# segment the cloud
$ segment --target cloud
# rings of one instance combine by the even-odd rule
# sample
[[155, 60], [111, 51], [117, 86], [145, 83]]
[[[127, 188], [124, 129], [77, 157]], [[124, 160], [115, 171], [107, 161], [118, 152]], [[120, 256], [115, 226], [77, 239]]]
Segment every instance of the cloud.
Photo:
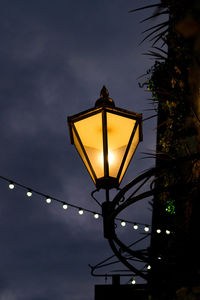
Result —
[[[1, 174], [49, 195], [82, 207], [100, 211], [100, 208], [90, 196], [91, 191], [95, 188], [77, 153], [70, 143], [67, 125], [67, 116], [89, 108], [94, 105], [103, 84], [107, 85], [110, 95], [118, 106], [139, 112], [146, 108], [146, 95], [138, 86], [136, 78], [148, 68], [144, 59], [140, 54], [143, 50], [137, 46], [139, 28], [135, 25], [134, 17], [129, 17], [127, 11], [132, 8], [132, 1], [96, 1], [67, 1], [61, 0], [56, 5], [54, 0], [32, 1], [20, 0], [16, 2], [12, 1], [1, 3], [0, 18], [1, 51], [0, 96], [1, 105], [0, 114], [0, 131], [1, 143], [0, 154]], [[45, 199], [35, 195], [30, 199], [26, 197], [25, 190], [18, 188], [12, 191], [8, 190], [7, 183], [1, 181], [0, 226], [2, 260], [1, 258], [0, 299], [5, 300], [47, 300], [56, 299], [87, 300], [93, 297], [93, 283], [103, 281], [91, 278], [88, 263], [94, 264], [112, 254], [107, 241], [103, 237], [102, 219], [95, 220], [92, 214], [85, 213], [81, 216], [71, 207], [65, 212], [60, 204], [46, 204]], [[151, 125], [144, 123], [144, 143], [139, 147], [122, 184], [124, 185], [144, 169], [149, 167], [149, 162], [140, 159], [143, 148], [152, 148], [156, 141], [150, 130]], [[128, 218], [148, 219], [145, 203], [131, 207], [129, 212], [124, 212]], [[104, 190], [95, 195], [101, 203], [105, 200]], [[133, 232], [129, 232], [132, 239]]]

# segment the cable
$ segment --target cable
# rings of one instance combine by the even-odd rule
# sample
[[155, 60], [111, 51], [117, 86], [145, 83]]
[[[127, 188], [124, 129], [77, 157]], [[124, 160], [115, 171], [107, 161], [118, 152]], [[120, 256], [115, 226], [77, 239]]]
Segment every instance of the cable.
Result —
[[[26, 193], [28, 197], [32, 197], [33, 194], [36, 194], [45, 198], [46, 199], [46, 203], [49, 204], [53, 201], [57, 202], [62, 204], [63, 208], [63, 209], [67, 210], [68, 207], [71, 207], [77, 209], [79, 213], [79, 215], [83, 215], [84, 212], [87, 212], [93, 214], [94, 218], [98, 219], [100, 215], [102, 218], [102, 213], [97, 212], [89, 209], [72, 204], [60, 199], [56, 198], [45, 193], [31, 188], [27, 186], [13, 180], [0, 175], [0, 179], [1, 179], [9, 183], [9, 189], [14, 190], [16, 185], [17, 186], [26, 190]], [[121, 226], [124, 227], [128, 224], [132, 224], [133, 225], [133, 229], [136, 230], [138, 229], [138, 225], [144, 226], [143, 229], [145, 231], [149, 231], [152, 226], [153, 225], [148, 225], [143, 223], [132, 221], [127, 220], [119, 218], [116, 218], [116, 220], [121, 222]], [[94, 194], [94, 193], [100, 191], [98, 190], [99, 189], [95, 190], [91, 193], [92, 198], [101, 206], [101, 204], [95, 199]], [[165, 233], [168, 235], [172, 232], [166, 228]], [[156, 232], [160, 234], [159, 230]]]

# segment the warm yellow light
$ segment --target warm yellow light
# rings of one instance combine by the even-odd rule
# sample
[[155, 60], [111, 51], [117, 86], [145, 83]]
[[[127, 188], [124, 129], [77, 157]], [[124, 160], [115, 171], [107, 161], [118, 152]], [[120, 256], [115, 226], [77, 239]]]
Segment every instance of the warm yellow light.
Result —
[[115, 157], [113, 153], [109, 151], [108, 154], [108, 164], [111, 165], [115, 162]]
[[[115, 162], [115, 155], [112, 153], [114, 152], [108, 151], [108, 165], [110, 166], [114, 164]], [[104, 162], [103, 151], [100, 155], [100, 156], [99, 160], [102, 166], [104, 165]]]
[[111, 189], [119, 186], [138, 144], [142, 139], [142, 115], [116, 107], [114, 103], [105, 87], [103, 87], [100, 96], [101, 96], [96, 102], [95, 107], [70, 117], [68, 117], [68, 121], [70, 132], [71, 141], [75, 146], [80, 156], [95, 184], [97, 188]]
[[93, 176], [87, 161], [85, 158], [85, 154], [86, 153], [87, 156], [94, 170], [94, 172], [98, 178], [103, 177], [104, 175], [104, 171], [103, 156], [101, 160], [101, 153], [103, 153], [103, 147], [102, 124], [102, 113], [98, 113], [87, 118], [85, 118], [74, 123], [74, 124], [79, 136], [85, 151], [84, 153], [81, 148], [78, 140], [76, 136], [75, 132], [73, 132], [74, 140], [76, 147], [92, 176]]

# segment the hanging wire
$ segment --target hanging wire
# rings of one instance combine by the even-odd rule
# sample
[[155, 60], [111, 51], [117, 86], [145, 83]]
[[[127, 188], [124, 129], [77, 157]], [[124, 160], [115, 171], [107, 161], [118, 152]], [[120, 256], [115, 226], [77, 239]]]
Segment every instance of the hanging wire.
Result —
[[[84, 211], [90, 213], [92, 213], [95, 219], [98, 219], [100, 215], [101, 217], [102, 215], [103, 214], [86, 208], [75, 205], [60, 199], [54, 197], [49, 195], [42, 192], [29, 187], [13, 180], [0, 175], [0, 179], [1, 179], [9, 183], [9, 188], [12, 190], [17, 186], [26, 190], [27, 191], [26, 193], [28, 197], [30, 197], [34, 194], [36, 194], [45, 198], [47, 203], [49, 204], [53, 201], [57, 202], [62, 204], [64, 210], [65, 209], [66, 210], [69, 206], [78, 210], [80, 215], [82, 215]], [[117, 218], [115, 219], [121, 222], [125, 222], [131, 224], [135, 224], [136, 222], [133, 222], [119, 218]], [[99, 190], [98, 188], [91, 193], [92, 198], [101, 206], [101, 205], [94, 196], [94, 193], [98, 192]], [[146, 225], [145, 224], [137, 222], [138, 224], [142, 225]]]
[[37, 190], [31, 188], [15, 181], [0, 175], [0, 179], [1, 179], [8, 182], [9, 184], [9, 188], [12, 189], [14, 189], [16, 185], [17, 186], [26, 190], [27, 192], [27, 196], [30, 197], [34, 194], [40, 195], [46, 199], [46, 202], [50, 204], [52, 199], [54, 201], [62, 204], [64, 209], [66, 209], [68, 206], [74, 208], [78, 210], [82, 210], [92, 214], [95, 215], [95, 214], [102, 215], [101, 213], [85, 208], [72, 204], [62, 200], [46, 194]]
[[[100, 215], [102, 218], [102, 213], [97, 212], [83, 207], [78, 206], [62, 200], [49, 195], [37, 190], [31, 188], [27, 186], [17, 182], [13, 180], [0, 175], [0, 179], [1, 179], [9, 183], [9, 186], [8, 184], [10, 190], [14, 190], [16, 186], [17, 186], [26, 190], [26, 195], [31, 198], [34, 194], [36, 194], [45, 198], [47, 204], [49, 204], [53, 201], [60, 203], [61, 203], [64, 210], [67, 210], [68, 207], [71, 207], [77, 209], [79, 213], [79, 215], [81, 215], [85, 212], [87, 212], [93, 214], [94, 218], [94, 219], [98, 219]], [[122, 227], [126, 227], [126, 224], [130, 224], [133, 225], [133, 229], [137, 230], [134, 228], [136, 225], [138, 230], [138, 225], [144, 226], [142, 230], [145, 230], [145, 226], [149, 228], [149, 231], [152, 226], [145, 223], [138, 222], [134, 221], [130, 221], [125, 219], [119, 218], [115, 218], [116, 221], [120, 221]], [[102, 206], [94, 196], [95, 193], [99, 191], [99, 189], [95, 189], [91, 194], [92, 197], [99, 206]], [[172, 232], [168, 229], [166, 229], [165, 232], [168, 235]], [[117, 223], [116, 226], [117, 228]]]

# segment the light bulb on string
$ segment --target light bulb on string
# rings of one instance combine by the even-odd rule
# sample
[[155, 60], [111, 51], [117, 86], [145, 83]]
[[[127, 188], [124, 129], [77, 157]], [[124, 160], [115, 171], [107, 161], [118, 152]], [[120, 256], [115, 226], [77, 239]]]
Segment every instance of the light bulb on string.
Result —
[[10, 188], [11, 190], [15, 188], [13, 187], [15, 187], [13, 182], [10, 182], [9, 186], [9, 190]]
[[151, 265], [148, 265], [147, 268], [149, 271], [151, 269]]
[[[23, 187], [26, 191], [26, 195], [29, 197], [30, 197], [34, 194], [32, 193], [38, 194], [44, 197], [45, 197], [45, 194], [39, 191], [33, 190], [30, 188], [21, 184], [11, 180], [11, 179], [1, 177], [4, 179], [5, 179], [8, 185], [9, 189], [13, 189], [16, 187], [14, 186], [19, 186]], [[69, 204], [66, 203], [61, 200], [53, 198], [53, 200], [50, 197], [48, 196], [46, 196], [46, 203], [50, 204], [50, 203], [54, 200], [54, 201], [62, 203], [62, 206], [65, 210], [69, 207], [67, 206], [71, 206], [77, 209], [79, 207]], [[93, 212], [85, 208], [79, 208], [78, 212], [80, 216], [84, 214], [84, 210], [89, 212], [92, 213], [93, 213], [93, 217], [96, 219], [97, 219], [101, 216], [97, 213], [95, 212]], [[138, 225], [135, 221], [135, 223], [128, 221], [123, 220], [121, 219], [117, 219], [121, 221], [121, 226], [124, 227], [128, 224], [126, 223], [132, 223], [133, 229], [136, 230], [140, 227]], [[109, 162], [111, 165], [114, 159], [114, 155], [111, 153], [108, 154]], [[145, 225], [144, 229], [146, 232], [150, 231], [150, 227], [147, 225]], [[171, 232], [170, 230], [165, 230], [165, 232], [168, 236]], [[161, 229], [156, 229], [157, 233], [161, 233]], [[142, 225], [140, 222], [139, 225]], [[117, 227], [117, 224], [114, 225]]]
[[166, 230], [166, 234], [170, 235], [169, 234], [171, 233], [170, 230]]
[[65, 210], [69, 207], [68, 206], [65, 202], [63, 205], [63, 209]]
[[27, 191], [27, 196], [30, 197], [32, 196], [32, 191], [30, 190]]
[[98, 213], [94, 213], [94, 218], [97, 219], [99, 218], [99, 214]]
[[79, 209], [79, 213], [78, 211], [79, 215], [83, 215], [84, 212], [83, 209]]
[[131, 282], [133, 285], [136, 284], [136, 280], [133, 278], [131, 281]]
[[121, 222], [121, 226], [124, 227], [126, 226], [126, 223], [123, 219]]
[[50, 204], [52, 200], [50, 199], [52, 198], [47, 197], [46, 199], [46, 203], [49, 204]]

